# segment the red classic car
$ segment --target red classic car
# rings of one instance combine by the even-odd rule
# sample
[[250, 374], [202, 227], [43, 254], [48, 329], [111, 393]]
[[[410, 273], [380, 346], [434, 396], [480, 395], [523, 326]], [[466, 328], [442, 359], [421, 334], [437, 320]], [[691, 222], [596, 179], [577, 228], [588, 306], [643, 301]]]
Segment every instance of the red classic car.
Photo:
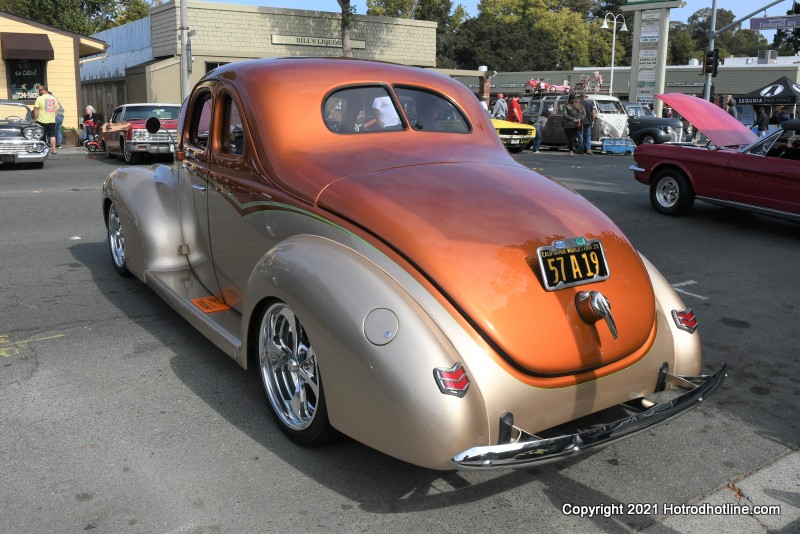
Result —
[[702, 99], [682, 94], [667, 94], [656, 96], [676, 110], [709, 139], [708, 145], [640, 145], [634, 154], [635, 164], [630, 167], [636, 180], [650, 187], [650, 201], [658, 212], [668, 215], [679, 215], [689, 211], [695, 199], [710, 203], [743, 209], [794, 220], [800, 219], [800, 138], [795, 137], [800, 129], [800, 119], [786, 121], [772, 134], [760, 138], [722, 109]]
[[[98, 134], [109, 158], [113, 158], [120, 154], [129, 163], [137, 163], [143, 154], [169, 154], [175, 151], [175, 137], [177, 133], [177, 122], [180, 111], [180, 104], [145, 103], [123, 105], [114, 110], [109, 121], [102, 125]], [[146, 120], [151, 117], [156, 117], [161, 121], [162, 131], [150, 134], [145, 127]]]
[[[525, 466], [554, 460], [609, 443], [675, 417], [708, 397], [725, 379], [725, 366], [711, 376], [702, 375], [697, 320], [653, 265], [643, 258], [612, 221], [577, 193], [516, 163], [505, 151], [488, 115], [468, 88], [447, 76], [417, 68], [349, 59], [289, 58], [235, 62], [206, 73], [182, 107], [175, 164], [117, 168], [104, 182], [102, 204], [112, 267], [120, 274], [138, 277], [242, 367], [254, 367], [273, 417], [286, 436], [302, 445], [323, 444], [341, 433], [402, 460], [434, 469], [478, 469]], [[158, 132], [160, 120], [150, 117], [147, 129]]]

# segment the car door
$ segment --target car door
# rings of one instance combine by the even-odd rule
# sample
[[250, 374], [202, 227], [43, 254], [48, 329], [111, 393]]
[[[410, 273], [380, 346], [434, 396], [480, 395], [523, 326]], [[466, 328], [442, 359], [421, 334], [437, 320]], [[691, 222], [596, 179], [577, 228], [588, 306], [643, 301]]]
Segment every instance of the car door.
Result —
[[119, 144], [119, 134], [120, 124], [123, 113], [123, 107], [121, 106], [114, 110], [109, 119], [102, 127], [100, 134], [108, 152], [115, 153], [122, 153], [122, 149]]
[[188, 261], [195, 275], [210, 293], [214, 295], [220, 294], [212, 263], [209, 230], [208, 208], [210, 163], [211, 159], [209, 137], [213, 122], [213, 99], [214, 83], [207, 83], [195, 90], [187, 107], [186, 118], [186, 131], [182, 138], [184, 156], [183, 160], [177, 162], [178, 176], [178, 199], [184, 238], [189, 246]]
[[271, 249], [290, 226], [284, 222], [293, 215], [282, 208], [286, 205], [281, 193], [259, 173], [255, 164], [255, 151], [243, 111], [244, 107], [230, 88], [220, 87], [215, 100], [215, 125], [211, 141], [213, 160], [210, 171], [209, 220], [211, 231], [211, 246], [215, 270], [222, 297], [226, 304], [240, 312], [249, 278], [256, 265], [267, 251]]
[[726, 182], [726, 193], [729, 200], [763, 208], [793, 213], [800, 213], [800, 161], [786, 158], [786, 153], [784, 148], [775, 144], [780, 134], [776, 133], [745, 151], [734, 155], [731, 160], [729, 176]]

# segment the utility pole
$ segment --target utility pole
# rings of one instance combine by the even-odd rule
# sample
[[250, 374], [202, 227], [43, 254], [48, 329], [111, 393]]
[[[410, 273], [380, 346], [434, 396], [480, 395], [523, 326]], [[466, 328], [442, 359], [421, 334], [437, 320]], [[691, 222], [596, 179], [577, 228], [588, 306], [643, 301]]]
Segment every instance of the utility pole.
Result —
[[189, 79], [189, 73], [190, 67], [189, 62], [191, 61], [188, 44], [188, 0], [180, 0], [180, 25], [179, 29], [180, 33], [181, 51], [180, 60], [181, 82], [180, 86], [181, 92], [181, 103], [188, 97], [190, 92]]
[[[713, 54], [716, 31], [717, 0], [712, 0], [712, 7], [709, 36], [708, 54]], [[704, 89], [704, 99], [708, 101], [710, 97], [712, 81], [712, 71], [708, 70], [706, 73], [706, 79]], [[706, 60], [704, 55], [704, 64]]]

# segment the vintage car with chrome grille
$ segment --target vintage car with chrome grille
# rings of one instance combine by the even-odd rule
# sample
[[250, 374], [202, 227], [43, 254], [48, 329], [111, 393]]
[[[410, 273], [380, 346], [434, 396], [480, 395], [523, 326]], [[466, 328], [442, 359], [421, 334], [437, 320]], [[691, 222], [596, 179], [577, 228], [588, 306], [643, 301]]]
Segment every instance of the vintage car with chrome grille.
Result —
[[49, 146], [43, 141], [44, 129], [34, 121], [31, 109], [26, 105], [20, 102], [10, 101], [0, 101], [0, 164], [30, 163], [34, 167], [42, 168], [49, 154]]
[[536, 131], [535, 127], [529, 124], [513, 122], [497, 119], [490, 119], [503, 144], [510, 152], [515, 153], [521, 152], [523, 149], [528, 148], [532, 145]]
[[636, 180], [650, 187], [650, 201], [655, 210], [666, 215], [680, 215], [689, 211], [696, 199], [705, 202], [793, 220], [800, 221], [800, 134], [800, 119], [786, 120], [770, 135], [760, 138], [721, 108], [705, 100], [682, 94], [665, 94], [656, 96], [689, 120], [708, 140], [704, 145], [644, 145], [637, 148], [634, 156], [635, 164], [630, 167]]
[[[724, 381], [725, 368], [703, 376], [696, 316], [610, 219], [575, 192], [516, 163], [505, 150], [490, 119], [468, 88], [444, 75], [417, 68], [342, 58], [253, 59], [218, 67], [199, 81], [182, 107], [174, 164], [117, 168], [103, 183], [102, 210], [113, 269], [141, 280], [242, 367], [255, 369], [278, 428], [299, 445], [323, 444], [343, 434], [396, 458], [432, 469], [478, 469], [531, 466], [599, 447], [676, 417], [708, 397]], [[158, 132], [160, 120], [151, 117], [147, 129]], [[285, 106], [288, 99], [304, 102], [304, 106]]]
[[[127, 163], [138, 163], [143, 156], [149, 154], [172, 154], [175, 150], [175, 137], [177, 133], [177, 122], [180, 111], [180, 105], [176, 104], [146, 103], [126, 104], [115, 109], [107, 122], [100, 127], [98, 135], [108, 158], [114, 158], [121, 155]], [[145, 126], [146, 120], [151, 117], [157, 117], [161, 122], [162, 129], [154, 133], [149, 133]]]

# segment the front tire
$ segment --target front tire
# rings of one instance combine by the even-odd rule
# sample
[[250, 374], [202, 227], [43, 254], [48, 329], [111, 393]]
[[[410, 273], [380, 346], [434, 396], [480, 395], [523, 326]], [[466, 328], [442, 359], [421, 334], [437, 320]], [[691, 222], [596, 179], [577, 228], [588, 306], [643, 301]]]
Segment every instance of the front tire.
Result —
[[126, 277], [132, 276], [127, 267], [127, 258], [125, 250], [125, 240], [124, 231], [116, 204], [112, 202], [108, 209], [107, 220], [108, 244], [113, 266], [119, 275]]
[[511, 153], [521, 153], [524, 147], [520, 146], [515, 146], [513, 147], [509, 147], [508, 150]]
[[316, 354], [299, 319], [288, 305], [282, 302], [274, 302], [264, 311], [258, 330], [258, 355], [259, 373], [266, 398], [272, 414], [281, 430], [293, 441], [304, 446], [322, 445], [329, 442], [338, 435], [329, 422], [323, 388]]
[[686, 213], [692, 206], [695, 198], [695, 194], [690, 182], [684, 173], [676, 169], [666, 169], [657, 173], [650, 187], [650, 199], [653, 206], [658, 212], [667, 215], [676, 216]]
[[126, 163], [131, 164], [135, 164], [139, 163], [140, 159], [140, 154], [132, 152], [129, 148], [127, 144], [123, 140], [122, 144], [123, 152], [124, 159]]
[[647, 134], [649, 135], [644, 135], [641, 139], [640, 144], [655, 144], [655, 138], [651, 135]]

